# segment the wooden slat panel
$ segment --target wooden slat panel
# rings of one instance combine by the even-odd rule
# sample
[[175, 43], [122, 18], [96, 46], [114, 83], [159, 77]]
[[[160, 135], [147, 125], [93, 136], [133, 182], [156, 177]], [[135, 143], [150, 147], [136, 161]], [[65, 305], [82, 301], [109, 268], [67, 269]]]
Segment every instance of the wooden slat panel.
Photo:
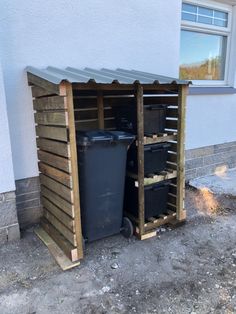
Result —
[[[99, 113], [97, 108], [96, 108], [92, 110], [79, 110], [75, 111], [75, 120], [89, 120], [98, 119], [98, 115]], [[105, 109], [104, 112], [104, 117], [107, 118], [114, 116], [112, 109]]]
[[78, 253], [77, 248], [76, 248], [68, 241], [59, 233], [44, 217], [41, 221], [41, 225], [42, 225], [44, 230], [48, 233], [68, 257], [69, 258], [73, 261], [77, 261], [78, 259]]
[[177, 154], [171, 153], [169, 152], [167, 156], [167, 159], [168, 161], [176, 163], [177, 161]]
[[61, 110], [66, 109], [66, 105], [64, 99], [64, 97], [58, 96], [53, 96], [49, 97], [37, 98], [33, 100], [33, 106], [34, 110], [40, 111], [49, 110]]
[[56, 141], [39, 138], [36, 139], [37, 147], [40, 148], [42, 150], [54, 153], [55, 154], [66, 157], [70, 157], [70, 153], [69, 146], [68, 144]]
[[177, 152], [177, 145], [178, 147], [177, 143], [172, 142], [171, 144], [170, 142], [171, 145], [169, 149], [168, 150], [175, 152]]
[[69, 159], [52, 154], [44, 151], [38, 150], [38, 159], [43, 162], [47, 164], [55, 167], [68, 173], [71, 173], [71, 162]]
[[75, 126], [77, 130], [94, 130], [98, 129], [98, 120], [96, 119], [97, 120], [83, 121], [77, 121], [75, 122]]
[[68, 96], [66, 98], [68, 109], [68, 115], [70, 127], [69, 137], [70, 143], [70, 152], [72, 165], [72, 169], [73, 177], [72, 175], [73, 185], [73, 191], [75, 218], [76, 239], [77, 243], [77, 248], [78, 258], [83, 258], [83, 242], [81, 222], [80, 196], [79, 187], [78, 165], [77, 152], [76, 136], [75, 127], [74, 113], [73, 96], [72, 85], [66, 82], [64, 87]]
[[46, 210], [44, 210], [44, 217], [60, 232], [72, 245], [76, 246], [76, 237], [74, 233], [72, 232], [59, 221], [56, 217]]
[[68, 126], [68, 116], [67, 112], [38, 112], [34, 114], [35, 118], [35, 123], [46, 125], [51, 125], [64, 126]]
[[65, 95], [65, 91], [62, 90], [58, 84], [55, 84], [48, 81], [40, 77], [28, 72], [27, 75], [29, 84], [31, 85], [35, 85], [42, 88], [46, 90], [50, 93], [51, 93], [63, 96]]
[[37, 97], [50, 96], [54, 94], [50, 92], [49, 91], [42, 88], [38, 86], [31, 86], [32, 95], [33, 97]]
[[176, 120], [166, 120], [166, 129], [172, 129], [177, 130], [177, 125], [178, 121]]
[[166, 114], [167, 117], [174, 118], [178, 118], [178, 109], [172, 108], [168, 108]]
[[66, 213], [73, 218], [74, 218], [74, 205], [73, 205], [68, 202], [52, 191], [51, 191], [47, 188], [45, 186], [41, 186], [41, 192], [42, 196], [46, 197], [48, 199], [58, 207], [61, 209]]
[[169, 187], [169, 192], [175, 195], [176, 195], [177, 191], [177, 188], [175, 184], [170, 184]]
[[68, 129], [64, 127], [57, 127], [41, 125], [37, 125], [36, 128], [36, 135], [40, 137], [47, 138], [55, 140], [63, 141], [67, 142], [68, 140]]
[[176, 196], [174, 194], [170, 194], [169, 192], [168, 197], [168, 203], [170, 203], [176, 205]]
[[63, 224], [69, 229], [73, 232], [75, 231], [74, 224], [74, 219], [73, 219], [62, 211], [61, 210], [60, 208], [56, 206], [47, 199], [43, 197], [41, 199], [43, 207], [52, 214]]
[[104, 129], [104, 109], [103, 94], [100, 92], [99, 91], [97, 98], [98, 115], [98, 121], [99, 129]]
[[50, 166], [45, 164], [41, 162], [38, 163], [39, 169], [39, 171], [57, 181], [71, 188], [72, 188], [72, 180], [71, 175], [68, 174], [62, 171]]
[[73, 193], [71, 189], [58, 182], [54, 180], [49, 177], [45, 176], [44, 174], [40, 173], [40, 183], [48, 188], [69, 202], [73, 204]]

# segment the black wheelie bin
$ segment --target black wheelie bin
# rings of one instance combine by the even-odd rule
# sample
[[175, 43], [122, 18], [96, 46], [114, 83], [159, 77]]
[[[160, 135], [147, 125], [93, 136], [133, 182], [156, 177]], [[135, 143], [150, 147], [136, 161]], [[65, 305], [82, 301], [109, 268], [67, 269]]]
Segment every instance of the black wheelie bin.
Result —
[[80, 195], [81, 210], [82, 230], [84, 239], [89, 242], [103, 238], [120, 232], [122, 226], [124, 190], [126, 163], [127, 153], [127, 149], [134, 139], [134, 135], [119, 131], [106, 131], [101, 130], [97, 131], [77, 131], [77, 142], [79, 173]]

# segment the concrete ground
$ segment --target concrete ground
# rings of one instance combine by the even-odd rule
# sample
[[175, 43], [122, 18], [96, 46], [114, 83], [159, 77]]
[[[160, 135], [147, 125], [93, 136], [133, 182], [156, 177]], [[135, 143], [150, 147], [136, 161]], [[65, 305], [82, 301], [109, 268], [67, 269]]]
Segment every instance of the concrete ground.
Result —
[[32, 230], [26, 231], [19, 242], [6, 245], [0, 248], [0, 314], [25, 314], [84, 313], [88, 314], [111, 313], [193, 313], [227, 313], [236, 313], [236, 199], [231, 196], [219, 196], [207, 195], [195, 190], [188, 189], [186, 197], [186, 207], [188, 214], [188, 222], [183, 226], [174, 230], [162, 229], [157, 237], [143, 241], [139, 241], [134, 238], [128, 240], [119, 235], [87, 245], [84, 260], [79, 267], [66, 272], [61, 271], [46, 248], [34, 234]]
[[219, 166], [214, 175], [210, 175], [198, 178], [191, 180], [189, 184], [193, 187], [197, 188], [198, 189], [205, 188], [209, 189], [212, 193], [219, 194], [232, 195], [236, 197], [236, 168], [231, 169], [227, 169], [227, 167], [225, 166]]

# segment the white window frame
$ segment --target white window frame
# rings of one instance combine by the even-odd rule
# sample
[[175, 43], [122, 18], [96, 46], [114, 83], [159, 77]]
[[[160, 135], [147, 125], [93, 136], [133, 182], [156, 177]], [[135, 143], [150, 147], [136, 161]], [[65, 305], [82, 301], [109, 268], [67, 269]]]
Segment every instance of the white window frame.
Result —
[[[227, 27], [223, 27], [195, 22], [187, 21], [181, 19], [181, 31], [184, 30], [208, 34], [212, 34], [226, 36], [227, 38], [226, 54], [225, 63], [224, 80], [192, 80], [193, 85], [200, 86], [227, 86], [229, 82], [228, 83], [229, 77], [229, 63], [231, 46], [232, 14], [232, 6], [225, 4], [217, 3], [213, 1], [191, 0], [184, 0], [181, 2], [188, 4], [205, 7], [206, 8], [213, 9], [221, 11], [228, 13], [228, 23]], [[181, 12], [182, 15], [182, 9]]]

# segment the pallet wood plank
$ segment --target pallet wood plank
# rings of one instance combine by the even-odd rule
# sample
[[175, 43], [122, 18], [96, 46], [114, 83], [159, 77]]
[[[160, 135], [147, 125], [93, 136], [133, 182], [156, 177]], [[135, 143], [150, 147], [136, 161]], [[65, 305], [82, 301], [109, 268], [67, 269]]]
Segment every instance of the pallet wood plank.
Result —
[[58, 245], [68, 257], [73, 262], [78, 261], [78, 259], [77, 248], [75, 247], [67, 240], [65, 238], [61, 233], [57, 231], [57, 229], [47, 221], [46, 218], [42, 218], [41, 223], [41, 224], [43, 228]]
[[53, 215], [48, 211], [44, 209], [44, 217], [60, 232], [72, 245], [76, 246], [76, 237], [74, 233], [72, 232]]
[[74, 206], [52, 191], [50, 190], [46, 187], [42, 185], [41, 188], [41, 195], [46, 198], [54, 204], [71, 217], [74, 218], [75, 218], [74, 210]]
[[166, 116], [172, 118], [178, 118], [178, 109], [176, 108], [168, 108], [166, 111]]
[[38, 111], [53, 110], [64, 110], [67, 108], [66, 105], [64, 98], [65, 97], [57, 96], [53, 96], [49, 97], [37, 98], [33, 100], [33, 106], [34, 110]]
[[45, 138], [62, 141], [67, 142], [68, 140], [68, 129], [65, 127], [58, 127], [42, 125], [36, 125], [36, 135], [40, 137]]
[[42, 162], [55, 167], [65, 172], [70, 173], [71, 173], [71, 162], [69, 159], [59, 156], [44, 151], [38, 150], [38, 159]]
[[43, 228], [39, 227], [33, 231], [35, 232], [35, 233], [39, 238], [47, 247], [49, 251], [63, 271], [68, 270], [75, 267], [80, 265], [80, 263], [79, 261], [75, 262], [72, 262], [64, 253], [52, 238]]
[[71, 189], [60, 183], [45, 175], [41, 173], [39, 175], [40, 179], [40, 183], [45, 186], [52, 191], [59, 195], [64, 199], [73, 204], [73, 193]]
[[44, 209], [48, 211], [52, 214], [63, 224], [69, 229], [73, 232], [75, 232], [74, 223], [74, 219], [69, 216], [63, 212], [60, 208], [56, 206], [47, 199], [43, 197], [41, 199], [42, 204]]
[[64, 126], [68, 126], [68, 116], [67, 112], [61, 112], [55, 111], [53, 112], [37, 112], [34, 114], [35, 118], [35, 123], [39, 124], [40, 125], [45, 125]]
[[39, 170], [40, 172], [65, 185], [70, 188], [72, 188], [72, 179], [71, 175], [55, 168], [46, 164], [42, 162], [39, 162], [38, 164]]
[[37, 147], [42, 150], [45, 151], [46, 151], [62, 156], [66, 157], [70, 157], [70, 148], [68, 144], [66, 143], [50, 140], [42, 138], [37, 138], [36, 141]]

